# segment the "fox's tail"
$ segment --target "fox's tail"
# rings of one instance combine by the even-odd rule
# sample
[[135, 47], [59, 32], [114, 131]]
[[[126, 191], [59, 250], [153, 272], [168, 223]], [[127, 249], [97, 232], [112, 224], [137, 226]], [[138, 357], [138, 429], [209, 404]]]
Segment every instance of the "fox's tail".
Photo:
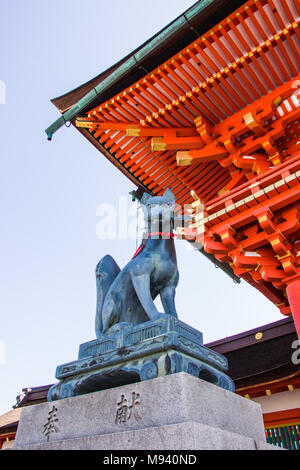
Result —
[[102, 314], [102, 309], [106, 295], [112, 283], [119, 273], [120, 269], [116, 262], [110, 255], [107, 255], [101, 259], [97, 265], [95, 270], [96, 278], [97, 295], [96, 314], [95, 326], [96, 338], [102, 336], [103, 329]]

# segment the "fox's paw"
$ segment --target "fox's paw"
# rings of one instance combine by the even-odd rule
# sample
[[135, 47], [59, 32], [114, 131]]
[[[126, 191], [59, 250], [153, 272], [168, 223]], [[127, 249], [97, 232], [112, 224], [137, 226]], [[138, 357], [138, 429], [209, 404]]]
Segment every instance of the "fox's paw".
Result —
[[157, 312], [157, 314], [155, 314], [152, 318], [152, 320], [157, 320], [163, 317], [166, 317], [166, 314], [165, 313]]

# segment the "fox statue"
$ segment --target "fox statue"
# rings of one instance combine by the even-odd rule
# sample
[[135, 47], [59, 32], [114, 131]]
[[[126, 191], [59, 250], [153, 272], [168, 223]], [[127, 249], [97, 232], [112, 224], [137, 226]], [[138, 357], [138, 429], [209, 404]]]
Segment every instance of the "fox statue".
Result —
[[[177, 317], [174, 299], [179, 278], [174, 241], [174, 218], [175, 196], [168, 188], [162, 196], [154, 196], [144, 193], [140, 201], [142, 205], [147, 229], [147, 233], [139, 250], [126, 266], [121, 270], [113, 258], [109, 255], [104, 256], [99, 262], [96, 267], [97, 302], [95, 328], [97, 338], [114, 331], [122, 326], [127, 324], [133, 326], [150, 320], [154, 320], [165, 314]], [[164, 313], [158, 312], [153, 300], [160, 295]], [[165, 230], [160, 230], [161, 226]]]

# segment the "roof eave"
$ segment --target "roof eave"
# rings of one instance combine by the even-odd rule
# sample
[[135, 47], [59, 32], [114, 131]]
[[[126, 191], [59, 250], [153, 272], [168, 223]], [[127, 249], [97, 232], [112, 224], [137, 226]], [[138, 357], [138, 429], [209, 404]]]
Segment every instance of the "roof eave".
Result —
[[[117, 93], [129, 85], [153, 70], [172, 55], [180, 50], [220, 21], [242, 4], [245, 3], [244, 0], [200, 0], [151, 38], [125, 58], [94, 79], [66, 94], [52, 100], [53, 104], [59, 108], [58, 104], [60, 100], [68, 95], [69, 99], [82, 88], [86, 87], [90, 83], [93, 88], [67, 110], [52, 124], [45, 131], [49, 140], [51, 140], [54, 133], [67, 122], [71, 121], [77, 116], [84, 112], [96, 102], [102, 103], [112, 93]], [[104, 75], [105, 77], [102, 81], [93, 87], [94, 82], [101, 79]], [[124, 79], [126, 79], [126, 83], [124, 86]], [[111, 70], [113, 71], [106, 75]]]

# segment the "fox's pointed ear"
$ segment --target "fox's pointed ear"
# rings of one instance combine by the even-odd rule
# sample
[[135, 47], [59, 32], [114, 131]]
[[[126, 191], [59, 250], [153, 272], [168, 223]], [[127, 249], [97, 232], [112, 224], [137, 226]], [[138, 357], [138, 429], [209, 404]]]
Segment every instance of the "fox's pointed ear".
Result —
[[165, 192], [163, 196], [166, 200], [167, 199], [170, 204], [175, 204], [176, 198], [171, 189], [168, 188]]
[[152, 197], [151, 195], [145, 192], [144, 191], [142, 198], [141, 196], [140, 202], [142, 205], [146, 205], [146, 204], [148, 200], [148, 199]]

